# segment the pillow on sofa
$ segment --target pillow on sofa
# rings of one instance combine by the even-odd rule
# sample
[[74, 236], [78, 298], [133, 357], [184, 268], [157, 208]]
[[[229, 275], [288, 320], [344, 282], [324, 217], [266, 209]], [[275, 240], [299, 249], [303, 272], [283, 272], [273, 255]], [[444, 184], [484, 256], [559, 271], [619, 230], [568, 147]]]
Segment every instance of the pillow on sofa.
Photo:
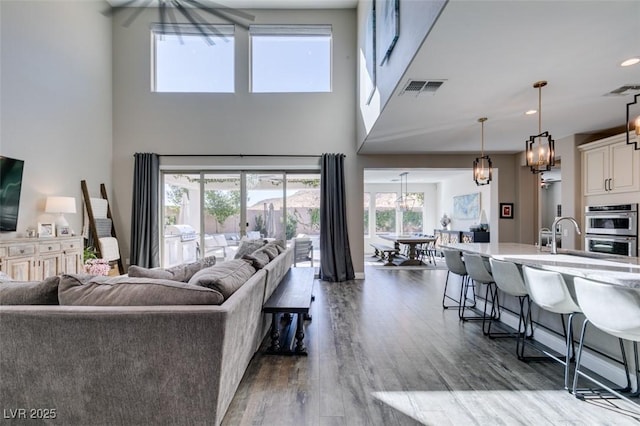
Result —
[[276, 239], [276, 240], [271, 241], [267, 244], [270, 244], [275, 245], [278, 249], [280, 254], [286, 250], [286, 243], [285, 241], [280, 239]]
[[239, 259], [224, 262], [201, 270], [194, 275], [189, 282], [190, 285], [205, 287], [216, 290], [221, 293], [225, 300], [229, 297], [245, 283], [257, 270], [247, 261]]
[[3, 281], [0, 285], [0, 305], [58, 305], [58, 294], [59, 276], [53, 276], [41, 281]]
[[279, 254], [278, 250], [275, 245], [271, 244], [267, 244], [261, 249], [260, 250], [267, 254], [270, 260], [270, 261], [276, 258]]
[[196, 262], [178, 265], [167, 269], [159, 268], [146, 268], [135, 265], [129, 266], [128, 273], [129, 277], [137, 277], [146, 278], [163, 279], [184, 282], [188, 282], [191, 277], [197, 272], [203, 268], [215, 265], [216, 261], [215, 256], [209, 256]]
[[235, 255], [234, 254], [234, 259], [240, 259], [246, 254], [250, 254], [262, 247], [266, 244], [265, 240], [259, 239], [255, 240], [242, 240], [240, 243]]
[[269, 257], [266, 252], [263, 251], [263, 249], [260, 249], [250, 254], [243, 255], [242, 259], [248, 260], [256, 270], [261, 269], [269, 263], [271, 259]]
[[175, 281], [149, 278], [136, 278], [123, 276], [117, 277], [92, 276], [87, 275], [63, 275], [60, 279], [58, 294], [61, 305], [108, 306], [142, 306], [165, 305], [220, 305], [224, 299], [218, 291]]

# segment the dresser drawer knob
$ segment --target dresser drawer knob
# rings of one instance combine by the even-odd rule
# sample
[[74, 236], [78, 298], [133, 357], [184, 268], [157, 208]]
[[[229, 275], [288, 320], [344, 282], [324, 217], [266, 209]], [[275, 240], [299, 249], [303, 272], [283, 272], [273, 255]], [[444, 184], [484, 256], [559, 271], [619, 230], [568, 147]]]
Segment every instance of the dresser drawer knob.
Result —
[[20, 252], [22, 254], [26, 251], [23, 249], [21, 249]]
[[50, 246], [49, 245], [48, 250], [52, 250], [52, 247]]

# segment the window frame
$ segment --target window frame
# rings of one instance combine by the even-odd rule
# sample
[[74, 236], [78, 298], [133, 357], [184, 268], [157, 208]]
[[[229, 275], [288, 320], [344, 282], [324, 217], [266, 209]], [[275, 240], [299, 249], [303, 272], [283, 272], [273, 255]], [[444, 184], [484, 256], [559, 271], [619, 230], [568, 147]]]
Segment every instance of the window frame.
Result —
[[[250, 25], [248, 33], [249, 72], [249, 80], [248, 85], [249, 89], [249, 93], [260, 94], [279, 93], [298, 93], [302, 94], [319, 93], [333, 93], [333, 29], [331, 24], [292, 24], [286, 25], [266, 24]], [[287, 37], [318, 37], [327, 36], [329, 44], [329, 62], [328, 66], [329, 78], [329, 85], [328, 90], [316, 91], [293, 91], [289, 90], [283, 91], [254, 91], [254, 45], [253, 41], [256, 36], [265, 36], [274, 37], [278, 36]]]
[[[236, 92], [236, 46], [235, 25], [231, 24], [201, 24], [197, 26], [187, 23], [181, 23], [163, 24], [155, 23], [150, 25], [151, 52], [150, 50], [151, 60], [150, 81], [151, 85], [150, 89], [152, 93], [169, 93], [228, 94]], [[166, 35], [173, 35], [193, 37], [205, 37], [202, 31], [206, 33], [208, 37], [214, 37], [222, 39], [226, 38], [230, 38], [233, 44], [231, 61], [232, 71], [231, 73], [232, 77], [231, 91], [204, 91], [200, 90], [180, 91], [159, 91], [157, 87], [157, 75], [158, 71], [157, 50], [157, 41], [159, 36]]]

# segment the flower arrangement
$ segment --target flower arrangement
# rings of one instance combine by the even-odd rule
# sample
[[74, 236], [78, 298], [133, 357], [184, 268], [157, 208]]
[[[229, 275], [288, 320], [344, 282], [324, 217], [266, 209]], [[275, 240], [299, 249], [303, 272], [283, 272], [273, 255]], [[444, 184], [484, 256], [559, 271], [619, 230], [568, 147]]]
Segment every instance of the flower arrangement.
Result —
[[94, 275], [104, 275], [104, 276], [108, 275], [111, 268], [108, 261], [106, 259], [98, 258], [90, 259], [85, 261], [84, 269], [87, 274]]

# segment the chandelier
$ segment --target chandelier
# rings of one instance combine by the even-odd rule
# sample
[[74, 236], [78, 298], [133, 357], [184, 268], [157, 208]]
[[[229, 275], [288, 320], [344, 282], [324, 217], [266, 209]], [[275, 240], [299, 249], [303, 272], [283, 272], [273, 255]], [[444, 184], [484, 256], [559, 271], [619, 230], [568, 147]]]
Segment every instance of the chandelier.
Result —
[[539, 81], [534, 83], [533, 87], [538, 89], [539, 95], [538, 118], [538, 135], [530, 136], [525, 143], [526, 149], [526, 165], [530, 167], [531, 171], [535, 174], [551, 170], [551, 167], [555, 165], [555, 154], [554, 141], [551, 135], [548, 131], [542, 132], [541, 89], [547, 85], [547, 81]]
[[408, 194], [408, 172], [404, 172], [400, 174], [400, 196], [396, 200], [396, 206], [397, 210], [404, 211], [411, 211], [413, 208], [415, 203], [415, 199]]
[[481, 123], [481, 156], [476, 158], [473, 163], [473, 178], [477, 186], [488, 185], [492, 179], [492, 162], [489, 156], [484, 154], [484, 122], [488, 120], [486, 117], [482, 117], [477, 120]]
[[[626, 115], [627, 131], [626, 140], [627, 144], [634, 145], [635, 150], [640, 149], [640, 114], [633, 118], [632, 118], [630, 113], [631, 109], [631, 106], [637, 104], [640, 94], [635, 94], [633, 102], [628, 103], [626, 109]], [[634, 132], [635, 138], [630, 134]]]

